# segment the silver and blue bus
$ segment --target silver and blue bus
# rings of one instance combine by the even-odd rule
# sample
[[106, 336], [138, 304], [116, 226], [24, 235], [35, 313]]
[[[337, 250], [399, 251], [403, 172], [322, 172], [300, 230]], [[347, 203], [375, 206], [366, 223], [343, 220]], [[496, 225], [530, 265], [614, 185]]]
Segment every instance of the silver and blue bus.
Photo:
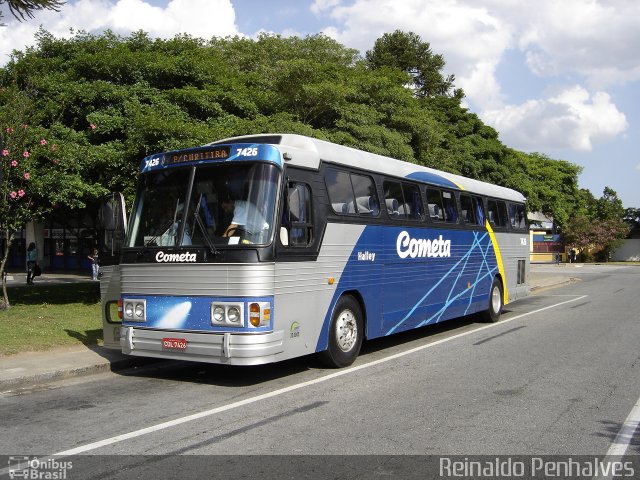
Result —
[[304, 136], [289, 134], [262, 134], [225, 139], [204, 146], [152, 155], [142, 160], [136, 196], [127, 222], [122, 196], [111, 195], [100, 210], [104, 232], [101, 286], [105, 345], [121, 349], [124, 354], [235, 365], [263, 364], [316, 353], [331, 367], [347, 367], [357, 358], [363, 341], [476, 313], [492, 323], [498, 320], [504, 306], [529, 294], [529, 235], [523, 195], [514, 190]]

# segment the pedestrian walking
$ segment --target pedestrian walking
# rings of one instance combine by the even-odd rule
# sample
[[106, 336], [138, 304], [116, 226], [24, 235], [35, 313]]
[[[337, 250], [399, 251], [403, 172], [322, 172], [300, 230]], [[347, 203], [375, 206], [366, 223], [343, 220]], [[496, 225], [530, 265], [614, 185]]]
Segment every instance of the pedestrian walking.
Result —
[[91, 262], [92, 274], [92, 280], [96, 281], [98, 280], [99, 268], [99, 257], [97, 248], [93, 248], [92, 253], [88, 257]]
[[27, 284], [32, 285], [34, 284], [33, 280], [36, 275], [35, 274], [36, 269], [37, 265], [37, 259], [38, 257], [36, 244], [32, 241], [27, 248], [26, 256], [27, 276]]

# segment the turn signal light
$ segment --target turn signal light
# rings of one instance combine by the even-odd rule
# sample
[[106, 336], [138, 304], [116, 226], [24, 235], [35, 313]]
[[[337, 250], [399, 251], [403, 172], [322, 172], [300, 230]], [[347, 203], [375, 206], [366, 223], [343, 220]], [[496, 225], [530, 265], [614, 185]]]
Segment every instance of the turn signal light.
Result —
[[260, 326], [261, 321], [260, 314], [260, 305], [257, 303], [251, 303], [249, 307], [249, 320], [252, 326], [256, 327]]

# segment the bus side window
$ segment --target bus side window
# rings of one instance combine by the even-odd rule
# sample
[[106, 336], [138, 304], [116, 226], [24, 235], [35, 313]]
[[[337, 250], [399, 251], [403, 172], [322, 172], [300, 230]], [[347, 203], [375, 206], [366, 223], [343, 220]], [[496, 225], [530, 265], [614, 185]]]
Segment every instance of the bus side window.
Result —
[[434, 221], [444, 221], [444, 209], [440, 190], [429, 188], [427, 190], [427, 197], [428, 211], [430, 218]]
[[506, 203], [503, 201], [497, 201], [498, 213], [498, 217], [500, 226], [506, 228], [508, 224], [507, 216]]
[[313, 234], [311, 194], [309, 185], [302, 183], [290, 183], [288, 190], [287, 204], [284, 209], [283, 228], [286, 228], [288, 234], [286, 239], [280, 238], [284, 246], [307, 246], [312, 242]]
[[472, 198], [468, 195], [461, 194], [460, 199], [462, 218], [464, 224], [477, 224], [475, 212], [472, 201]]
[[328, 169], [325, 178], [327, 188], [331, 204], [335, 213], [342, 214], [356, 214], [370, 216], [378, 216], [380, 212], [379, 204], [374, 181], [371, 177], [365, 175], [353, 174], [346, 172], [332, 169]]
[[480, 226], [485, 224], [485, 216], [483, 203], [481, 198], [479, 197], [473, 197], [473, 201], [475, 213], [476, 214], [477, 222]]
[[453, 193], [448, 191], [443, 191], [442, 194], [443, 204], [443, 208], [444, 220], [449, 223], [458, 223], [458, 214], [456, 204], [455, 197]]
[[524, 207], [524, 205], [520, 204], [513, 204], [509, 203], [509, 215], [511, 227], [515, 229], [526, 229], [527, 225]]
[[354, 196], [350, 178], [348, 173], [332, 169], [328, 169], [326, 173], [325, 179], [331, 204], [334, 212], [339, 214], [348, 213], [355, 213]]

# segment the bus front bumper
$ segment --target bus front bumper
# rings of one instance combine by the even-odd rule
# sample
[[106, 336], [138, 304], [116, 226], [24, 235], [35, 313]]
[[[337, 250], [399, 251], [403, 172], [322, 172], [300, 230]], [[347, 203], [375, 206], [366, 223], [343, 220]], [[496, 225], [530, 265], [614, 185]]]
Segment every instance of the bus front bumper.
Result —
[[123, 326], [121, 330], [120, 341], [122, 353], [130, 355], [233, 365], [254, 365], [274, 362], [278, 360], [277, 355], [284, 351], [284, 332], [278, 331], [267, 333], [246, 334], [226, 333], [195, 333], [162, 331]]

